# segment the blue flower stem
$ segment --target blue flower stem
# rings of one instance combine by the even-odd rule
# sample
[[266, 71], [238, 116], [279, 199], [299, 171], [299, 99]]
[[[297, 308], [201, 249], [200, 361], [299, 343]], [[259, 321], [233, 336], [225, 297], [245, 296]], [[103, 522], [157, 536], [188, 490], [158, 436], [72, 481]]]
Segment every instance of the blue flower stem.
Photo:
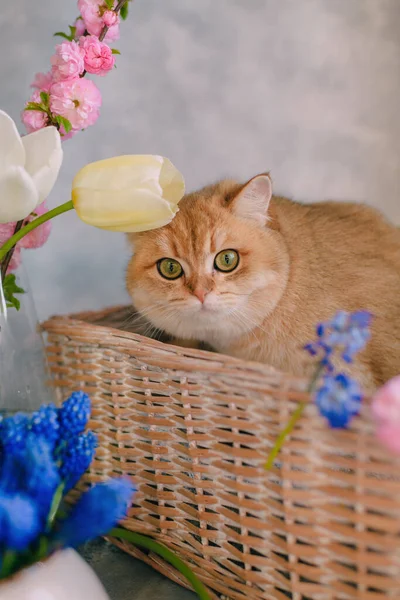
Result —
[[7, 254], [23, 237], [47, 221], [74, 208], [72, 201], [71, 200], [55, 208], [36, 218], [28, 223], [8, 239], [0, 248], [0, 261], [1, 263]]
[[59, 509], [60, 504], [62, 500], [65, 487], [65, 482], [61, 482], [57, 488], [54, 494], [51, 505], [49, 513], [47, 520], [46, 529], [47, 532], [51, 530], [54, 523], [55, 518]]
[[39, 541], [38, 549], [35, 555], [33, 563], [39, 562], [46, 558], [48, 556], [49, 552], [49, 540], [46, 536], [42, 536]]
[[211, 600], [207, 590], [190, 568], [177, 556], [165, 546], [159, 543], [152, 538], [121, 528], [114, 528], [109, 532], [109, 536], [128, 541], [137, 546], [152, 551], [164, 559], [179, 571], [189, 582], [201, 600]]
[[0, 572], [0, 580], [4, 579], [11, 575], [16, 564], [17, 560], [17, 555], [15, 551], [11, 550], [6, 550], [3, 555], [2, 564]]
[[[270, 470], [286, 439], [292, 432], [295, 426], [299, 420], [308, 402], [301, 402], [292, 414], [285, 428], [280, 433], [276, 439], [275, 443], [268, 456], [265, 466], [265, 470]], [[319, 379], [325, 367], [323, 363], [319, 362], [307, 388], [307, 393], [310, 394], [314, 391], [315, 386]]]

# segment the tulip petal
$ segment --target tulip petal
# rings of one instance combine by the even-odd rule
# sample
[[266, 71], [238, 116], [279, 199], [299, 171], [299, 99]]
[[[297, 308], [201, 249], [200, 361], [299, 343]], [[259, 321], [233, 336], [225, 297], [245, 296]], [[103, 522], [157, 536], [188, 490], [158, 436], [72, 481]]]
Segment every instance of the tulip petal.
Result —
[[0, 178], [10, 166], [18, 166], [23, 167], [25, 162], [25, 152], [19, 133], [13, 120], [5, 112], [0, 110]]
[[79, 217], [85, 222], [94, 226], [113, 231], [132, 232], [144, 231], [164, 226], [170, 222], [178, 210], [177, 205], [184, 193], [184, 184], [182, 176], [170, 162], [162, 157], [149, 155], [135, 155], [111, 158], [87, 165], [73, 179], [72, 200]]
[[49, 126], [25, 136], [22, 139], [26, 154], [26, 158], [25, 169], [31, 176], [38, 190], [39, 197], [38, 204], [44, 201], [51, 191], [56, 181], [62, 163], [63, 153], [61, 146], [61, 138], [59, 133], [55, 127]]
[[0, 223], [6, 223], [21, 220], [28, 216], [38, 204], [38, 192], [34, 183], [31, 177], [23, 168], [19, 167], [10, 167], [0, 178]]
[[177, 205], [182, 198], [185, 192], [185, 185], [184, 180], [181, 174], [168, 159], [164, 158], [159, 178], [159, 182], [163, 191], [163, 197], [171, 203]]
[[117, 194], [104, 190], [93, 190], [89, 188], [77, 188], [73, 191], [72, 198], [75, 209], [81, 220], [93, 226], [112, 231], [129, 232], [138, 232], [160, 227], [167, 224], [171, 221], [178, 209], [149, 190], [134, 188], [130, 190], [121, 191]]

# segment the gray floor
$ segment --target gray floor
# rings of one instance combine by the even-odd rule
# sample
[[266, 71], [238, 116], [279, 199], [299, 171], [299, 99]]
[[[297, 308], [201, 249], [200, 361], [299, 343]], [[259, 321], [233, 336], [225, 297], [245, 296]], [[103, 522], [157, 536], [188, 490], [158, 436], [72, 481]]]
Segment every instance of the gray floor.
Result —
[[145, 564], [122, 552], [117, 548], [102, 540], [98, 540], [87, 544], [81, 549], [81, 553], [96, 572], [103, 584], [111, 600], [194, 600], [197, 596], [193, 593], [173, 583]]
[[[227, 175], [242, 179], [270, 169], [277, 191], [301, 200], [332, 198], [371, 202], [400, 224], [400, 124], [399, 113], [400, 85], [400, 0], [188, 0], [136, 0], [131, 4], [129, 20], [122, 26], [118, 67], [108, 77], [96, 80], [103, 93], [102, 115], [96, 125], [65, 144], [65, 158], [60, 178], [49, 200], [52, 206], [69, 199], [71, 181], [75, 171], [88, 162], [123, 153], [156, 153], [168, 156], [184, 174], [189, 190]], [[80, 223], [73, 213], [56, 220], [50, 241], [40, 250], [27, 252], [25, 257], [40, 318], [80, 310], [98, 308], [127, 301], [123, 280], [128, 252], [123, 236], [95, 230]], [[18, 121], [34, 72], [47, 70], [55, 42], [52, 33], [65, 28], [77, 16], [76, 0], [15, 0], [2, 3], [0, 15], [0, 105]], [[191, 597], [140, 563], [101, 548], [91, 557], [114, 600]]]

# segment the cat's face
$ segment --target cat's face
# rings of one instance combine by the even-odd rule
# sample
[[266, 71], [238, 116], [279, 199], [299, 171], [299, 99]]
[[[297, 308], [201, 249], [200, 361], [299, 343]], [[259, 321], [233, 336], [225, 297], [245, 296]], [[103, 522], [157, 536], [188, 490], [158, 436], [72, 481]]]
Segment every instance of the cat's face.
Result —
[[280, 234], [265, 226], [271, 193], [271, 184], [268, 176], [259, 176], [244, 186], [226, 181], [185, 197], [180, 204], [180, 211], [169, 225], [157, 230], [135, 235], [133, 239], [135, 252], [127, 271], [127, 287], [135, 307], [151, 324], [173, 336], [213, 343], [217, 340], [227, 344], [258, 326], [274, 308], [282, 294], [287, 278], [287, 261]]

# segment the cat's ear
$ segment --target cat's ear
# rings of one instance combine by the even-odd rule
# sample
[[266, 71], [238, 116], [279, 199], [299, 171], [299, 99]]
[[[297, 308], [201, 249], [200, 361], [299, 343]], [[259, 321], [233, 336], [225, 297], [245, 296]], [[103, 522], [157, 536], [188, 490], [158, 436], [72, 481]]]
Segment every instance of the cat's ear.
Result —
[[268, 220], [268, 210], [272, 194], [272, 181], [268, 173], [256, 176], [243, 186], [243, 187], [230, 203], [231, 209], [236, 216], [257, 221], [260, 225], [264, 226]]

